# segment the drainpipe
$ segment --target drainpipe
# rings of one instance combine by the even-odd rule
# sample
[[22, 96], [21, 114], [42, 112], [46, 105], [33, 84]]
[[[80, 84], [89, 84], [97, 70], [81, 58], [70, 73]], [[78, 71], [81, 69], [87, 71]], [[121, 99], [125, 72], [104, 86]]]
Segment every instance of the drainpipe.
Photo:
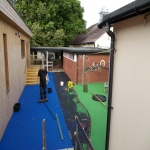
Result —
[[110, 58], [109, 69], [109, 80], [108, 95], [108, 107], [107, 120], [106, 135], [106, 137], [105, 150], [108, 150], [109, 148], [109, 139], [110, 131], [111, 115], [111, 109], [113, 109], [112, 105], [111, 107], [112, 99], [112, 94], [113, 78], [113, 73], [114, 57], [114, 53], [115, 47], [114, 49], [115, 43], [115, 34], [110, 30], [110, 26], [106, 21], [106, 30], [107, 34], [111, 37], [110, 54]]

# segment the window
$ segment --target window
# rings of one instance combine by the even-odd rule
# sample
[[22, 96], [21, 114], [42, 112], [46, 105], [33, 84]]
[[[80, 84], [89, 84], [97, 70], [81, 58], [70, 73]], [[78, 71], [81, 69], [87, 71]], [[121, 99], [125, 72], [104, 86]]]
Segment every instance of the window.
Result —
[[6, 93], [8, 93], [10, 89], [9, 84], [9, 76], [8, 63], [8, 56], [7, 43], [7, 35], [5, 34], [3, 34], [3, 38], [4, 50], [4, 63], [5, 71], [5, 75], [6, 89]]
[[69, 59], [74, 61], [74, 53], [64, 52], [63, 56]]
[[24, 40], [21, 40], [21, 58], [24, 58], [25, 56], [25, 44]]

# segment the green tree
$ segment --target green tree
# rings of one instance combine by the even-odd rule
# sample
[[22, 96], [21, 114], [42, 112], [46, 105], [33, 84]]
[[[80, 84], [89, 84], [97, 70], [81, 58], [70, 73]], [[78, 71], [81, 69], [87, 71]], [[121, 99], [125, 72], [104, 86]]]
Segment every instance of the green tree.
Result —
[[14, 5], [17, 0], [7, 0], [13, 5]]
[[35, 0], [17, 0], [15, 3], [15, 7], [18, 11], [26, 23], [31, 29], [33, 33], [33, 37], [31, 40], [31, 45], [34, 46], [68, 46], [70, 42], [74, 39], [76, 35], [87, 32], [86, 31], [85, 22], [85, 20], [83, 20], [83, 14], [84, 10], [81, 6], [79, 0], [39, 0], [41, 1]]

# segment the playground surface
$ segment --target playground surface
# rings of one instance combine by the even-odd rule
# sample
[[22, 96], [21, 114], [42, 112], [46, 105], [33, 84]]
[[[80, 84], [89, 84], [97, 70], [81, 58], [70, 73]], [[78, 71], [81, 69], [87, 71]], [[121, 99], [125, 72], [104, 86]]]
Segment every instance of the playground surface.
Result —
[[60, 133], [59, 131], [57, 122], [53, 117], [47, 108], [44, 104], [44, 103], [38, 103], [39, 97], [39, 85], [26, 85], [21, 96], [19, 100], [19, 103], [21, 103], [21, 107], [19, 111], [20, 112], [14, 112], [10, 120], [3, 136], [0, 142], [0, 150], [41, 150], [42, 148], [42, 120], [45, 119], [46, 121], [46, 136], [47, 150], [55, 150], [68, 148], [72, 148], [72, 144], [70, 138], [66, 124], [62, 113], [60, 105], [52, 78], [52, 74], [50, 72], [49, 75], [50, 81], [47, 86], [52, 88], [52, 93], [47, 93], [47, 97], [49, 101], [46, 104], [49, 108], [55, 117], [56, 117], [56, 113], [57, 113], [62, 130], [64, 140], [61, 140]]
[[[49, 75], [50, 81], [47, 87], [52, 89], [52, 93], [47, 93], [47, 97], [49, 101], [46, 104], [52, 113], [51, 114], [47, 108], [44, 103], [38, 103], [39, 97], [39, 86], [37, 85], [25, 86], [24, 90], [18, 102], [22, 104], [19, 112], [14, 112], [9, 122], [5, 132], [0, 142], [0, 150], [27, 150], [25, 149], [35, 150], [42, 149], [42, 120], [46, 118], [46, 132], [47, 150], [56, 150], [68, 148], [72, 148], [74, 144], [74, 138], [73, 134], [75, 130], [76, 123], [74, 117], [78, 116], [82, 124], [86, 126], [85, 131], [90, 139], [93, 146], [95, 150], [105, 150], [106, 123], [107, 111], [106, 107], [99, 102], [92, 99], [92, 93], [106, 96], [106, 102], [103, 102], [107, 105], [107, 93], [108, 92], [104, 93], [104, 83], [88, 84], [88, 91], [83, 93], [83, 86], [80, 84], [74, 86], [74, 89], [67, 90], [67, 83], [69, 80], [68, 76], [64, 72], [50, 73], [49, 71]], [[58, 115], [64, 138], [64, 140], [61, 140], [60, 134], [56, 120], [53, 118], [52, 114], [56, 117], [56, 113]], [[81, 133], [80, 139], [83, 143], [87, 143]], [[60, 81], [65, 81], [63, 86], [60, 85]], [[81, 132], [79, 129], [79, 134]]]
[[[75, 116], [77, 116], [80, 122], [83, 126], [88, 137], [90, 136], [91, 130], [91, 119], [89, 113], [84, 105], [81, 103], [77, 93], [73, 88], [68, 88], [68, 81], [70, 80], [68, 76], [63, 72], [58, 73], [57, 71], [57, 73], [53, 73], [53, 79], [57, 93], [57, 94], [59, 98], [61, 107], [66, 124], [69, 132], [71, 136], [72, 145], [75, 145], [75, 141], [74, 132], [76, 132], [76, 125]], [[81, 143], [83, 143], [82, 145], [86, 150], [87, 142], [84, 135], [83, 137], [83, 132], [80, 130], [78, 130], [79, 139]], [[63, 86], [60, 86], [61, 81], [62, 82], [64, 83]], [[79, 150], [79, 147], [78, 148]]]
[[98, 101], [96, 101], [92, 99], [93, 95], [90, 93], [102, 95], [106, 96], [106, 102], [103, 103], [107, 106], [107, 98], [108, 92], [104, 93], [104, 83], [93, 83], [95, 84], [90, 83], [89, 85], [88, 83], [88, 92], [83, 92], [83, 87], [80, 83], [80, 85], [75, 85], [74, 88], [75, 90], [78, 94], [78, 96], [83, 105], [86, 107], [90, 115], [91, 119], [91, 137], [90, 135], [91, 142], [95, 150], [105, 150], [105, 146], [106, 128], [106, 124], [107, 112], [107, 108]]
[[[60, 102], [63, 113], [67, 127], [70, 132], [72, 136], [72, 143], [74, 146], [74, 142], [73, 131], [75, 131], [75, 127], [74, 116], [78, 116], [81, 123], [85, 124], [87, 126], [87, 130], [86, 128], [85, 131], [90, 138], [93, 146], [95, 150], [105, 150], [105, 145], [106, 127], [107, 109], [107, 98], [108, 93], [107, 89], [105, 94], [104, 91], [104, 83], [91, 83], [86, 86], [88, 86], [88, 90], [87, 92], [83, 92], [83, 86], [80, 84], [74, 86], [74, 89], [69, 92], [72, 96], [69, 96], [69, 104], [66, 102], [68, 98], [67, 99], [67, 94], [68, 93], [63, 90], [67, 87], [67, 82], [70, 80], [68, 76], [63, 72], [59, 73], [53, 73], [53, 78], [55, 85], [58, 97], [59, 97]], [[93, 95], [90, 93], [102, 95], [106, 96], [106, 102], [103, 103], [106, 105], [106, 107], [99, 102], [92, 99]], [[80, 137], [80, 140], [87, 144], [83, 137]], [[64, 85], [60, 87], [60, 81], [64, 81]], [[89, 125], [91, 125], [90, 128], [89, 127], [88, 129]]]

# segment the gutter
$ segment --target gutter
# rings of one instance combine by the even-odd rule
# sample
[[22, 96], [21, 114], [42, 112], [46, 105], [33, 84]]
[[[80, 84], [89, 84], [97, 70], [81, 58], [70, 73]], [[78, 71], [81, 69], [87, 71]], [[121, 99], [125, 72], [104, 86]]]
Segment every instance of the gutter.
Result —
[[111, 38], [110, 54], [110, 58], [109, 69], [109, 80], [108, 95], [108, 107], [107, 120], [106, 135], [106, 137], [105, 150], [108, 150], [109, 148], [109, 141], [110, 131], [111, 115], [111, 110], [114, 108], [111, 106], [112, 102], [112, 94], [113, 78], [113, 72], [114, 60], [115, 40], [115, 34], [110, 30], [110, 26], [106, 21], [106, 31], [107, 33]]
[[[18, 12], [14, 6], [10, 1], [11, 0], [7, 0], [7, 1], [9, 4], [17, 14], [26, 26], [31, 33], [33, 32], [31, 30], [22, 17]], [[32, 35], [28, 35], [31, 36], [32, 38]], [[21, 29], [22, 29], [22, 28], [21, 27]], [[25, 32], [25, 31], [24, 30], [24, 32]], [[27, 33], [26, 32], [26, 34], [27, 34]]]
[[123, 20], [125, 20], [133, 17], [136, 16], [146, 13], [150, 11], [150, 1], [148, 0], [137, 0], [133, 2], [113, 12], [109, 14], [104, 17], [103, 21], [98, 24], [98, 28], [100, 28], [100, 29], [104, 27], [105, 25], [106, 27], [106, 23], [107, 21], [110, 25], [111, 24], [122, 21]]

